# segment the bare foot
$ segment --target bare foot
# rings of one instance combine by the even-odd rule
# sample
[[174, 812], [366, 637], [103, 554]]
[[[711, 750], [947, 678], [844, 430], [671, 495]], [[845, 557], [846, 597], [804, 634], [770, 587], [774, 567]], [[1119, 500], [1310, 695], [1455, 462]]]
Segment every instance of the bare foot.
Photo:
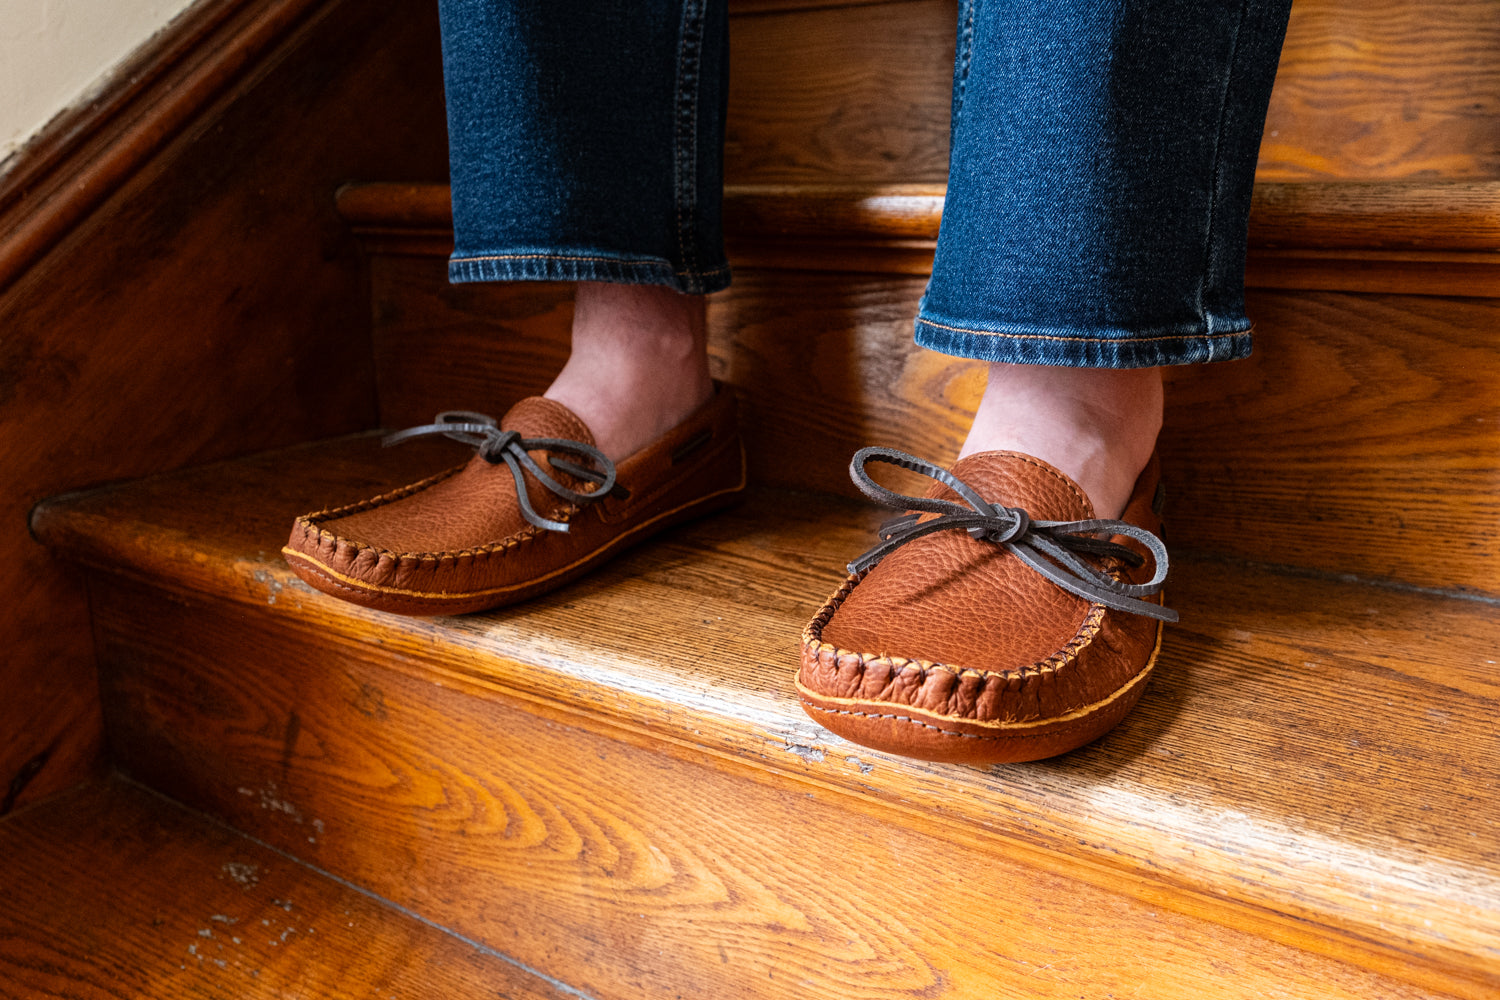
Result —
[[587, 424], [603, 454], [616, 461], [629, 456], [684, 420], [713, 395], [706, 350], [705, 299], [654, 286], [586, 282], [577, 286], [570, 358], [544, 396], [566, 406]]
[[1016, 450], [1048, 462], [1077, 481], [1093, 502], [1098, 517], [1113, 518], [1121, 515], [1137, 478], [1152, 454], [1162, 421], [1163, 395], [1159, 368], [1117, 370], [1004, 364], [990, 365], [987, 387], [959, 457], [990, 450]]

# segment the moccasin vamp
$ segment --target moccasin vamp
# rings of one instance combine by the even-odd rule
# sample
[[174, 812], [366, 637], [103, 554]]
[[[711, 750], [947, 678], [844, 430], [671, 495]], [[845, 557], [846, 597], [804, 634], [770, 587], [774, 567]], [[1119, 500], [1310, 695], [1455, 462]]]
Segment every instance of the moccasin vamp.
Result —
[[[982, 764], [1041, 759], [1087, 744], [1117, 724], [1139, 699], [1155, 658], [1163, 623], [1155, 619], [1105, 607], [1058, 587], [1004, 548], [957, 529], [922, 536], [888, 554], [869, 572], [849, 577], [804, 631], [797, 689], [807, 714], [831, 730], [862, 745], [922, 759]], [[964, 458], [951, 472], [988, 500], [1027, 511], [1033, 521], [1086, 521], [1095, 516], [1086, 495], [1071, 479], [1044, 462], [1015, 452], [988, 452]], [[1154, 457], [1139, 479], [1122, 520], [1159, 535], [1161, 523], [1153, 507], [1160, 471]], [[1131, 568], [1102, 556], [1090, 561], [1111, 574], [1137, 583], [1150, 578], [1153, 566]], [[936, 484], [927, 496], [956, 501], [951, 489]]]
[[[521, 471], [531, 506], [542, 519], [567, 525], [566, 532], [539, 527], [524, 517], [511, 467], [476, 454], [465, 464], [372, 499], [298, 517], [283, 553], [292, 569], [314, 588], [356, 604], [406, 615], [460, 614], [501, 606], [553, 590], [664, 528], [731, 503], [745, 486], [745, 464], [732, 395], [721, 388], [707, 404], [677, 427], [617, 465], [617, 486], [600, 499], [577, 503], [549, 491], [530, 471]], [[552, 438], [594, 444], [587, 427], [567, 407], [541, 396], [518, 402], [499, 423], [500, 430], [517, 432], [522, 439]], [[564, 487], [587, 495], [593, 485], [552, 466], [545, 450], [535, 450], [530, 457]]]

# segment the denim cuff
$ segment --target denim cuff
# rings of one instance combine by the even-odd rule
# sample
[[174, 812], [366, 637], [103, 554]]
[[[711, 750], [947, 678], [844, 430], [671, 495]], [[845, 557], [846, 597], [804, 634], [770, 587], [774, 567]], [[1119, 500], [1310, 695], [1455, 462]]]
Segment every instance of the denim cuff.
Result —
[[649, 284], [665, 286], [685, 294], [705, 294], [727, 288], [730, 282], [730, 270], [727, 262], [708, 270], [678, 271], [665, 258], [631, 257], [582, 250], [575, 252], [519, 251], [452, 255], [449, 262], [449, 282], [456, 283], [527, 280], [569, 282], [588, 281], [627, 284]]
[[1073, 367], [1112, 368], [1137, 368], [1235, 360], [1250, 356], [1252, 345], [1251, 324], [1247, 316], [1205, 317], [1203, 324], [1141, 331], [1117, 329], [1081, 330], [1005, 324], [979, 326], [951, 321], [921, 311], [916, 320], [916, 344], [949, 355], [993, 362]]

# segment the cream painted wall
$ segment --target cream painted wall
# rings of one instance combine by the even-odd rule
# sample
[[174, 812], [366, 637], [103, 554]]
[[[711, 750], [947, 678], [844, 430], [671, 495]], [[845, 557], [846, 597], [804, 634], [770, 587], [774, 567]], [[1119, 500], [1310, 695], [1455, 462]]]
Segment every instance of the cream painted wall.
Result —
[[4, 160], [59, 112], [92, 94], [116, 65], [190, 4], [192, 0], [0, 0], [0, 161]]

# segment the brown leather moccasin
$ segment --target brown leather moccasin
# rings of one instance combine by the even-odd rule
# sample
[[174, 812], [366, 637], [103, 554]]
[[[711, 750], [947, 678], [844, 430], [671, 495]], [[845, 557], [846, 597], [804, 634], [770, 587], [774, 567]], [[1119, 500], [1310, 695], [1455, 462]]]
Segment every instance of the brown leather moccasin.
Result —
[[[979, 764], [1036, 760], [1064, 753], [1098, 738], [1117, 724], [1139, 700], [1159, 649], [1162, 625], [1177, 615], [1161, 606], [1160, 587], [1168, 566], [1159, 517], [1159, 462], [1151, 458], [1120, 520], [1096, 520], [1090, 501], [1076, 482], [1043, 461], [1011, 451], [970, 455], [948, 472], [901, 452], [864, 448], [850, 467], [856, 482], [870, 497], [909, 514], [881, 527], [881, 543], [850, 565], [850, 576], [804, 630], [797, 690], [807, 714], [838, 735], [873, 748], [927, 760]], [[923, 498], [900, 496], [869, 480], [863, 465], [875, 461], [898, 465], [938, 480]]]
[[439, 433], [476, 445], [478, 452], [465, 464], [373, 499], [297, 518], [283, 553], [293, 571], [316, 589], [363, 606], [409, 615], [461, 614], [509, 604], [555, 589], [665, 527], [729, 504], [745, 487], [745, 463], [732, 395], [719, 386], [713, 399], [667, 434], [614, 466], [593, 447], [592, 435], [580, 419], [560, 403], [538, 396], [520, 401], [496, 424], [479, 413], [447, 413], [431, 425], [394, 435], [388, 441]]

